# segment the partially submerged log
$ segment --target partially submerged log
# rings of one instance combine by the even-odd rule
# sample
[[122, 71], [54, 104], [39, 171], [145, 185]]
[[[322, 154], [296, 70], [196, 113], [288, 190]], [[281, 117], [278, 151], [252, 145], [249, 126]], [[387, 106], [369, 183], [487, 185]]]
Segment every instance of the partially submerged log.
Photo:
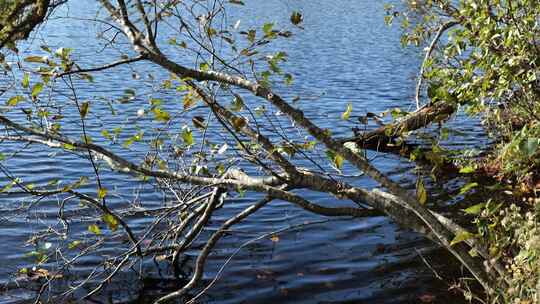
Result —
[[404, 154], [403, 152], [408, 155], [418, 145], [409, 144], [398, 142], [398, 138], [404, 133], [423, 128], [434, 122], [440, 122], [445, 120], [456, 111], [456, 106], [440, 102], [425, 106], [394, 123], [382, 126], [376, 129], [348, 138], [340, 140], [341, 143], [350, 142], [355, 142], [360, 149], [374, 150], [382, 152], [397, 153]]

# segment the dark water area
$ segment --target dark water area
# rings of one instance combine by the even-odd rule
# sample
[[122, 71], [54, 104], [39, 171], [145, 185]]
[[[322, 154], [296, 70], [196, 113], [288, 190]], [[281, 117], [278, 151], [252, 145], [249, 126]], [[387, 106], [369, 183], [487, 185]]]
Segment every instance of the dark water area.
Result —
[[[234, 254], [218, 281], [200, 300], [205, 303], [417, 303], [433, 294], [435, 303], [467, 303], [461, 296], [448, 291], [450, 283], [461, 275], [461, 270], [449, 255], [420, 236], [397, 226], [384, 216], [362, 219], [323, 219], [284, 202], [276, 201], [235, 227], [219, 244], [209, 260], [203, 283], [209, 283], [227, 259]], [[289, 59], [283, 68], [294, 75], [295, 81], [291, 87], [276, 89], [286, 97], [303, 96], [297, 105], [315, 122], [339, 136], [351, 136], [351, 124], [339, 119], [348, 103], [352, 103], [355, 115], [397, 107], [410, 111], [413, 107], [414, 79], [421, 61], [421, 49], [400, 47], [400, 30], [398, 26], [389, 27], [384, 24], [384, 3], [393, 1], [353, 0], [310, 0], [278, 1], [254, 0], [230, 14], [230, 23], [240, 19], [243, 25], [262, 24], [266, 21], [287, 22], [291, 10], [301, 10], [305, 16], [304, 27], [293, 39], [281, 42], [278, 47], [288, 53]], [[120, 53], [94, 44], [96, 29], [72, 17], [84, 18], [96, 9], [93, 1], [71, 1], [68, 7], [57, 12], [55, 16], [69, 16], [73, 19], [56, 18], [50, 21], [37, 36], [30, 40], [24, 52], [35, 50], [43, 40], [50, 44], [72, 48], [79, 63], [94, 66], [118, 59]], [[1, 255], [0, 266], [0, 283], [10, 282], [19, 268], [32, 266], [26, 255], [31, 249], [23, 243], [38, 228], [55, 223], [58, 205], [42, 203], [32, 214], [17, 216], [11, 213], [12, 204], [19, 201], [18, 197], [2, 197], [0, 204]], [[91, 169], [84, 160], [60, 153], [52, 157], [48, 151], [34, 147], [24, 151], [7, 167], [39, 185], [54, 175], [66, 180], [77, 180], [81, 174], [91, 175]], [[128, 271], [122, 273], [104, 290], [105, 298], [124, 303], [145, 303], [182, 283], [166, 280], [167, 267], [149, 262], [144, 268], [144, 280], [139, 280], [136, 273]], [[151, 90], [155, 83], [130, 79], [132, 70], [125, 66], [111, 72], [97, 75], [94, 83], [79, 83], [78, 88], [81, 100], [98, 100], [102, 97], [121, 96], [126, 88], [136, 88], [139, 95]], [[143, 200], [159, 207], [162, 197], [149, 186], [140, 184], [135, 178], [112, 172], [103, 176], [104, 183], [117, 185], [118, 199], [112, 203], [119, 204], [137, 195]], [[448, 125], [456, 131], [445, 144], [450, 148], [480, 148], [488, 142], [479, 123], [458, 115]], [[415, 164], [391, 155], [372, 155], [376, 166], [412, 190], [416, 181]], [[226, 203], [213, 220], [215, 227], [253, 202], [255, 197], [245, 197]], [[459, 180], [430, 186], [431, 199], [440, 205], [456, 203], [460, 198], [448, 197], [445, 190], [459, 188]], [[101, 117], [110, 127], [122, 124], [129, 132], [130, 118], [140, 107], [135, 101], [117, 108], [125, 119]], [[70, 271], [73, 276], [86, 272], [120, 244], [112, 244]], [[21, 289], [0, 294], [0, 303], [31, 302], [31, 296]], [[333, 205], [337, 200], [330, 196], [304, 191], [301, 196], [323, 205]], [[133, 67], [140, 74], [149, 73], [167, 77], [154, 66], [136, 63]], [[346, 177], [347, 182], [369, 188], [377, 185], [365, 177]], [[138, 233], [150, 222], [144, 218], [131, 218], [130, 223]], [[126, 157], [139, 160], [146, 152], [135, 145]], [[267, 236], [255, 241], [250, 240], [275, 231], [299, 224], [303, 225], [280, 232], [277, 239]], [[449, 281], [445, 283], [435, 277], [434, 270]], [[75, 128], [66, 130], [68, 135], [78, 136]], [[3, 152], [18, 148], [2, 145]], [[97, 130], [102, 126], [98, 123], [89, 130]], [[79, 228], [81, 235], [86, 232], [84, 226]], [[108, 112], [104, 102], [103, 113]]]

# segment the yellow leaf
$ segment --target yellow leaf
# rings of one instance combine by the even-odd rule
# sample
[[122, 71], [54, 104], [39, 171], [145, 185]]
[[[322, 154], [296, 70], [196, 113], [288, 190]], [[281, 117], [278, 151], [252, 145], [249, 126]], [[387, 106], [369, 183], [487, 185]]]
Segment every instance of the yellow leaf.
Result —
[[348, 120], [350, 117], [351, 112], [352, 114], [352, 104], [350, 103], [348, 103], [346, 111], [343, 114], [342, 112], [341, 119], [344, 120]]
[[278, 235], [275, 234], [271, 236], [270, 239], [271, 241], [275, 243], [279, 242], [280, 239], [279, 239]]
[[88, 112], [89, 108], [89, 103], [87, 102], [83, 102], [81, 105], [80, 110], [80, 114], [83, 119], [85, 118]]
[[193, 95], [188, 93], [188, 94], [185, 95], [183, 99], [183, 106], [184, 110], [186, 110], [190, 108], [194, 105], [195, 105], [197, 101], [193, 96]]
[[186, 145], [190, 146], [194, 144], [195, 142], [193, 137], [193, 133], [189, 128], [185, 128], [187, 129], [184, 129], [181, 135], [183, 140]]
[[416, 189], [417, 198], [420, 203], [420, 204], [424, 205], [427, 201], [428, 196], [424, 185], [422, 179], [419, 178], [417, 182]]
[[233, 122], [233, 126], [236, 131], [238, 131], [242, 129], [246, 124], [246, 120], [244, 118], [236, 117], [235, 117], [232, 122]]
[[153, 111], [154, 112], [154, 116], [157, 121], [166, 122], [168, 122], [171, 118], [170, 119], [170, 114], [166, 111], [156, 107]]
[[63, 143], [63, 148], [67, 150], [74, 150], [75, 148], [75, 146], [71, 144], [67, 143], [65, 143], [64, 145]]
[[33, 270], [29, 273], [29, 277], [33, 280], [36, 280], [40, 278], [47, 278], [49, 275], [49, 271], [45, 269], [41, 268], [39, 269]]
[[78, 240], [75, 240], [68, 244], [68, 249], [74, 249], [81, 245], [82, 242]]
[[161, 262], [167, 260], [168, 258], [168, 256], [164, 254], [165, 255], [159, 255], [155, 257], [155, 259], [157, 262]]
[[115, 231], [118, 227], [119, 223], [117, 219], [111, 214], [110, 215], [109, 213], [102, 216], [103, 221], [105, 222], [110, 229], [111, 231]]
[[459, 243], [467, 240], [475, 236], [473, 234], [466, 231], [461, 231], [457, 233], [452, 241], [451, 240], [450, 246], [452, 246]]
[[105, 197], [107, 194], [107, 189], [105, 188], [100, 188], [98, 192], [98, 199], [100, 200], [104, 198], [105, 198]]
[[37, 63], [46, 63], [47, 61], [47, 57], [45, 56], [29, 56], [25, 58], [24, 61], [28, 62]]
[[19, 95], [17, 95], [8, 99], [7, 104], [9, 106], [16, 106], [19, 102], [24, 100], [24, 97]]
[[93, 224], [89, 226], [88, 225], [88, 230], [93, 233], [97, 235], [100, 235], [101, 234], [101, 230], [100, 230], [99, 226], [95, 225], [97, 224]]
[[336, 168], [341, 169], [343, 165], [344, 160], [342, 156], [338, 154], [337, 153], [334, 159], [334, 161]]

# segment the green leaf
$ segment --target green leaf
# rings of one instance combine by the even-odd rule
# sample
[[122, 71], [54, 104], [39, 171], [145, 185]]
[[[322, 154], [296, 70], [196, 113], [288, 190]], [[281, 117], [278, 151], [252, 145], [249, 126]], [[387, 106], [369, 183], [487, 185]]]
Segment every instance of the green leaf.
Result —
[[[254, 43], [256, 38], [256, 30], [249, 30], [247, 33], [247, 38], [249, 42]], [[245, 55], [247, 55], [246, 53]]]
[[440, 133], [441, 140], [448, 140], [450, 131], [448, 128], [441, 128]]
[[88, 112], [89, 108], [89, 102], [83, 102], [81, 105], [80, 110], [80, 114], [82, 119], [84, 119], [86, 116]]
[[26, 73], [25, 71], [24, 76], [22, 82], [23, 89], [24, 88], [28, 88], [29, 86], [30, 77], [29, 73]]
[[473, 167], [471, 166], [467, 166], [462, 168], [459, 170], [459, 173], [465, 174], [469, 174], [474, 172], [477, 170]]
[[352, 104], [350, 103], [348, 103], [346, 111], [343, 114], [342, 112], [341, 119], [343, 120], [347, 120], [349, 119], [352, 112]]
[[331, 150], [327, 150], [326, 153], [327, 158], [333, 162], [336, 155], [336, 153], [335, 152]]
[[75, 146], [71, 144], [67, 143], [64, 143], [63, 146], [64, 149], [69, 150], [75, 150]]
[[213, 27], [208, 27], [206, 30], [208, 37], [211, 37], [216, 35], [217, 33], [216, 29], [212, 28]]
[[80, 77], [85, 80], [89, 82], [94, 82], [94, 79], [92, 75], [87, 73], [78, 73], [79, 77]]
[[23, 96], [18, 95], [16, 96], [10, 97], [6, 103], [7, 106], [16, 106], [17, 104], [25, 99]]
[[385, 24], [387, 25], [391, 25], [393, 20], [393, 15], [385, 15], [384, 20]]
[[195, 142], [194, 143], [193, 133], [189, 128], [185, 128], [182, 133], [181, 136], [185, 144], [189, 146], [193, 145]]
[[124, 92], [124, 96], [120, 97], [117, 101], [123, 104], [128, 103], [136, 98], [136, 91], [132, 89], [125, 89]]
[[25, 58], [24, 61], [34, 63], [46, 63], [48, 60], [47, 56], [29, 56]]
[[262, 29], [263, 31], [266, 35], [270, 35], [272, 34], [272, 30], [274, 25], [273, 23], [268, 23], [264, 24]]
[[122, 147], [123, 145], [123, 148], [127, 148], [126, 149], [130, 147], [134, 142], [133, 138], [129, 138], [123, 143]]
[[208, 63], [201, 63], [200, 66], [200, 70], [203, 71], [207, 71], [211, 68], [210, 67]]
[[100, 235], [101, 233], [101, 231], [98, 225], [94, 224], [88, 226], [88, 231], [89, 231], [93, 233], [96, 235]]
[[450, 246], [453, 246], [459, 243], [467, 240], [474, 237], [474, 234], [470, 233], [466, 231], [461, 231], [457, 233], [453, 239], [450, 244]]
[[77, 240], [70, 242], [68, 245], [68, 249], [72, 250], [78, 247], [79, 247], [82, 242], [78, 240]]
[[460, 195], [464, 194], [468, 192], [472, 189], [478, 186], [478, 183], [474, 182], [472, 182], [465, 185], [460, 189], [459, 193]]
[[422, 179], [420, 177], [417, 181], [416, 190], [417, 200], [418, 198], [419, 203], [423, 205], [426, 204], [427, 200], [428, 197], [427, 192]]
[[12, 189], [15, 184], [16, 184], [15, 181], [13, 181], [9, 183], [4, 186], [0, 191], [1, 193], [6, 192]]
[[154, 117], [157, 121], [165, 122], [165, 123], [169, 121], [170, 119], [170, 114], [166, 111], [165, 111], [160, 108], [155, 108], [153, 109]]
[[104, 130], [100, 130], [102, 131], [100, 132], [103, 137], [109, 140], [112, 140], [113, 138], [109, 131], [106, 129], [102, 129]]
[[484, 208], [486, 204], [487, 203], [480, 203], [475, 205], [474, 205], [463, 210], [466, 214], [475, 215], [479, 214]]
[[534, 155], [537, 151], [539, 146], [539, 142], [540, 140], [537, 138], [528, 138], [525, 142], [524, 150], [528, 158]]
[[103, 221], [106, 223], [110, 230], [114, 232], [118, 227], [119, 223], [117, 219], [111, 214], [107, 213], [102, 216]]
[[287, 73], [288, 74], [285, 74], [283, 78], [284, 78], [284, 81], [285, 85], [289, 86], [292, 85], [293, 81], [293, 77], [292, 75]]
[[78, 181], [73, 184], [72, 187], [73, 188], [78, 188], [82, 186], [83, 185], [87, 184], [88, 180], [89, 181], [88, 177], [84, 176], [81, 176]]
[[89, 135], [81, 135], [81, 139], [84, 143], [89, 144], [91, 144], [93, 141], [91, 136]]
[[57, 185], [60, 181], [60, 180], [56, 178], [51, 180], [46, 184], [49, 186], [53, 186]]
[[296, 11], [292, 13], [290, 19], [291, 23], [295, 25], [299, 25], [303, 21], [303, 17], [301, 13], [297, 11]]
[[327, 150], [326, 153], [326, 155], [328, 158], [333, 164], [337, 169], [341, 169], [341, 168], [343, 165], [344, 160], [342, 156], [338, 154], [331, 150]]
[[341, 169], [343, 165], [344, 159], [341, 155], [337, 154], [336, 155], [334, 159], [334, 163], [336, 167], [336, 168]]
[[34, 85], [31, 92], [31, 96], [34, 98], [36, 98], [42, 91], [44, 87], [44, 84], [40, 82]]
[[235, 96], [231, 104], [231, 111], [236, 112], [240, 111], [242, 110], [244, 106], [244, 102], [241, 96], [237, 94], [235, 94]]
[[55, 51], [55, 55], [63, 59], [67, 59], [72, 51], [72, 49], [71, 48], [67, 48], [61, 47]]
[[98, 191], [98, 199], [101, 200], [106, 197], [108, 190], [105, 188], [100, 188]]

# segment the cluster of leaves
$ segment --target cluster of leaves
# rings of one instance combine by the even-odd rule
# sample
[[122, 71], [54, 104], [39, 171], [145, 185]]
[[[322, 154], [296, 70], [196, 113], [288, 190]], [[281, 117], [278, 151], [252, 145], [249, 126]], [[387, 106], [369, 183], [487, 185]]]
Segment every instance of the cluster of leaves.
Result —
[[492, 201], [468, 208], [469, 213], [477, 216], [475, 222], [478, 228], [478, 233], [474, 235], [481, 238], [486, 244], [493, 261], [502, 261], [506, 266], [509, 275], [505, 283], [509, 285], [504, 291], [496, 295], [492, 302], [497, 303], [538, 303], [540, 278], [540, 239], [539, 234], [540, 230], [540, 211], [538, 207], [538, 200], [531, 199], [532, 207], [522, 208], [514, 204], [503, 208], [503, 204]]
[[[540, 142], [540, 122], [533, 122], [533, 123], [525, 125], [520, 131], [516, 132], [513, 138], [508, 143], [504, 145], [500, 152], [498, 160], [502, 167], [503, 174], [507, 176], [513, 176], [520, 179], [519, 182], [531, 182], [539, 177], [535, 176], [537, 171], [540, 166], [539, 152]], [[535, 186], [530, 184], [531, 188]]]
[[[404, 30], [402, 45], [426, 46], [427, 57], [421, 77], [425, 80], [425, 95], [431, 103], [443, 102], [461, 106], [470, 115], [482, 117], [489, 132], [499, 139], [489, 166], [497, 169], [500, 177], [511, 180], [527, 186], [528, 191], [537, 188], [540, 144], [540, 61], [540, 42], [539, 38], [540, 2], [533, 0], [492, 1], [484, 0], [404, 0], [402, 5], [387, 5], [386, 23], [400, 22]], [[502, 261], [510, 275], [508, 285], [494, 302], [509, 303], [537, 303], [540, 278], [540, 242], [538, 238], [539, 213], [534, 206], [538, 206], [539, 200], [533, 200], [532, 212], [513, 205], [506, 209], [491, 200], [464, 210], [468, 214], [474, 216], [478, 229], [477, 233], [466, 232], [456, 235], [454, 243], [476, 238], [485, 242], [494, 261]], [[460, 195], [476, 187], [478, 183], [470, 183], [461, 188]], [[461, 173], [472, 173], [477, 169], [475, 164], [463, 168]]]
[[[529, 0], [506, 1], [462, 0], [458, 1], [431, 0], [427, 1], [405, 1], [405, 7], [401, 8], [387, 5], [387, 23], [399, 18], [406, 30], [401, 41], [406, 45], [417, 45], [428, 44], [438, 30], [445, 24], [451, 22], [456, 24], [447, 30], [447, 36], [439, 40], [434, 53], [425, 63], [424, 77], [427, 83], [427, 97], [433, 102], [448, 102], [463, 105], [469, 114], [482, 114], [484, 118], [497, 132], [502, 138], [511, 139], [516, 135], [520, 136], [531, 131], [527, 129], [522, 131], [526, 122], [539, 121], [540, 99], [540, 83], [537, 78], [540, 72], [539, 59], [540, 48], [538, 20], [540, 16], [540, 6], [537, 1]], [[526, 162], [537, 151], [521, 150], [519, 156], [513, 148], [517, 142], [511, 142], [512, 147], [500, 149], [513, 151], [512, 158], [519, 157], [521, 162]]]

